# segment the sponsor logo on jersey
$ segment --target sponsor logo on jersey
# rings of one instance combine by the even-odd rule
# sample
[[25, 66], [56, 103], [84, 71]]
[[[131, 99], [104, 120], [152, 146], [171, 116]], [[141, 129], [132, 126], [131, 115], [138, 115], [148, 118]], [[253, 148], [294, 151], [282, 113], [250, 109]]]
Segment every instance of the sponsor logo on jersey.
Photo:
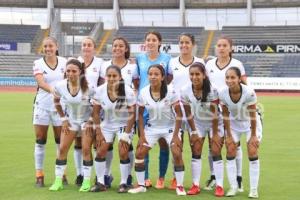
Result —
[[129, 71], [128, 69], [127, 74], [131, 75], [132, 73], [130, 69]]
[[60, 68], [61, 73], [64, 73], [64, 68]]
[[93, 72], [97, 72], [97, 70], [94, 66], [93, 71]]

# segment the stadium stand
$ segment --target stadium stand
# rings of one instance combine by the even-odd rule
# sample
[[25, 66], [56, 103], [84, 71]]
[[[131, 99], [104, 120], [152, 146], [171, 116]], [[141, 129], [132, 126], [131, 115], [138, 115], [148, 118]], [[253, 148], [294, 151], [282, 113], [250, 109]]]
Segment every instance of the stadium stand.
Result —
[[0, 77], [32, 77], [32, 73], [33, 61], [37, 59], [40, 56], [36, 55], [23, 55], [9, 54], [3, 55], [5, 54], [0, 54]]
[[[248, 76], [259, 77], [300, 77], [300, 55], [296, 53], [249, 53], [239, 54], [235, 53], [234, 57], [240, 60], [244, 63]], [[238, 45], [240, 44], [245, 45], [250, 44], [258, 45], [262, 44], [273, 45], [279, 44], [283, 45], [288, 44], [300, 44], [300, 26], [225, 26], [219, 33], [218, 31], [218, 36], [223, 35], [229, 36], [233, 41], [234, 45]]]
[[[179, 0], [119, 0], [120, 8], [125, 9], [139, 9], [147, 8], [145, 9], [154, 8], [179, 8]], [[186, 8], [198, 9], [201, 8], [245, 8], [247, 4], [247, 0], [185, 0]], [[113, 5], [113, 1], [111, 0], [54, 0], [55, 7], [60, 8], [69, 8], [98, 9], [112, 9]], [[253, 0], [253, 8], [284, 7], [295, 7], [300, 6], [300, 0]], [[24, 1], [16, 0], [10, 0], [8, 1], [0, 1], [0, 7], [19, 7], [42, 8], [47, 8], [47, 0], [28, 0]]]
[[258, 77], [300, 77], [300, 55], [296, 54], [240, 54], [234, 54], [234, 57], [243, 62], [246, 72], [247, 76]]
[[232, 38], [233, 39], [235, 44], [243, 43], [244, 44], [253, 44], [253, 40], [257, 43], [271, 43], [276, 44], [281, 43], [299, 43], [300, 41], [300, 26], [224, 26], [222, 29], [222, 34], [226, 35]]
[[12, 42], [27, 43], [32, 43], [34, 39], [38, 32], [39, 30], [40, 32], [41, 28], [39, 25], [15, 25], [7, 24], [4, 24], [0, 25], [0, 41]]

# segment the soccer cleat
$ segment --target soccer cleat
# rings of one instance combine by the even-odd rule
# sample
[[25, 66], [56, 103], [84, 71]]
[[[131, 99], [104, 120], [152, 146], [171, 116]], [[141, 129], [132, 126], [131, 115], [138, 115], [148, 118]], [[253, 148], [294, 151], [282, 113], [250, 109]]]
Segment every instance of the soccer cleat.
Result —
[[128, 190], [128, 193], [135, 194], [139, 193], [143, 193], [147, 191], [146, 187], [144, 186], [139, 185], [138, 187], [131, 189]]
[[79, 190], [79, 192], [89, 192], [91, 188], [91, 186], [90, 179], [84, 179], [82, 184]]
[[106, 186], [105, 185], [98, 182], [90, 189], [90, 192], [101, 192], [106, 191]]
[[192, 186], [187, 193], [189, 195], [194, 195], [199, 194], [201, 190], [200, 191], [200, 187], [194, 184]]
[[254, 188], [250, 190], [248, 197], [251, 198], [258, 198], [258, 193], [256, 188]]
[[242, 181], [242, 177], [241, 176], [237, 176], [238, 190], [238, 192], [244, 192]]
[[48, 189], [51, 191], [58, 191], [63, 189], [63, 187], [62, 178], [58, 177], [56, 177], [55, 181], [51, 187]]
[[176, 192], [178, 196], [185, 196], [186, 195], [186, 191], [185, 191], [183, 186], [177, 186], [176, 188]]
[[104, 178], [104, 183], [106, 187], [106, 188], [110, 188], [111, 186], [111, 184], [113, 180], [114, 179], [112, 175], [105, 175]]
[[152, 187], [152, 183], [150, 179], [146, 179], [145, 182], [145, 187], [150, 188], [148, 187]]
[[119, 186], [118, 193], [127, 193], [128, 191], [128, 186], [126, 184], [122, 184]]
[[62, 181], [63, 183], [63, 185], [68, 185], [68, 181], [66, 175], [63, 175]]
[[205, 190], [211, 191], [212, 190], [215, 188], [216, 184], [215, 176], [213, 174], [210, 179], [206, 182], [206, 187], [202, 188]]
[[168, 188], [168, 189], [172, 190], [176, 190], [177, 186], [177, 183], [176, 178], [172, 178], [174, 179], [171, 179], [170, 184]]
[[226, 194], [227, 197], [232, 197], [236, 195], [237, 193], [237, 188], [230, 188], [228, 192]]
[[127, 182], [126, 183], [129, 188], [132, 188], [133, 186], [132, 181], [133, 183], [133, 179], [132, 175], [129, 175], [127, 179]]
[[156, 184], [155, 188], [158, 189], [164, 189], [165, 185], [164, 187], [164, 178], [159, 178], [156, 183]]
[[75, 183], [77, 186], [81, 186], [83, 181], [83, 176], [82, 175], [78, 175], [76, 178]]
[[40, 177], [36, 177], [36, 181], [35, 186], [39, 188], [46, 186], [44, 184], [44, 176], [38, 176]]
[[224, 195], [224, 191], [223, 187], [216, 185], [215, 192], [215, 196], [218, 197], [223, 197]]

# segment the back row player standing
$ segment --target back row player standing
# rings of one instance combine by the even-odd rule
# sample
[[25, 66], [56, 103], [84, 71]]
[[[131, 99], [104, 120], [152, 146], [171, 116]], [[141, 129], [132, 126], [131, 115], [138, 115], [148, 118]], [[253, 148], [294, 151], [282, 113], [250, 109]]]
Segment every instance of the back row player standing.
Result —
[[[95, 90], [99, 84], [103, 83], [104, 77], [100, 77], [103, 61], [103, 59], [96, 57], [95, 54], [96, 43], [94, 41], [91, 37], [87, 37], [82, 40], [81, 45], [81, 55], [77, 58], [80, 62], [84, 63], [85, 76], [89, 86], [92, 90]], [[76, 170], [77, 177], [75, 182], [80, 187], [83, 181], [83, 167], [85, 167], [83, 163], [82, 148], [82, 135], [78, 135], [75, 139], [74, 152], [74, 159]], [[90, 138], [91, 143], [95, 139], [91, 138]], [[88, 135], [83, 135], [86, 136]]]
[[[173, 78], [172, 83], [174, 87], [175, 88], [179, 90], [189, 82], [190, 82], [189, 73], [189, 69], [192, 64], [198, 62], [204, 64], [204, 60], [193, 55], [193, 51], [196, 43], [195, 39], [193, 35], [188, 33], [182, 33], [179, 37], [179, 43], [180, 55], [176, 57], [171, 59], [169, 63], [169, 73], [173, 75]], [[187, 122], [185, 118], [185, 114], [182, 103], [181, 102], [181, 107], [183, 114], [184, 118], [183, 119], [183, 123], [181, 128], [182, 138], [183, 140], [183, 134], [184, 130], [189, 131]], [[170, 184], [169, 189], [173, 189], [175, 190], [177, 185], [175, 180], [177, 179], [173, 178]]]
[[[123, 80], [124, 80], [125, 85], [126, 85], [132, 88], [137, 89], [137, 85], [133, 84], [134, 80], [138, 78], [137, 70], [137, 66], [129, 60], [130, 56], [130, 46], [128, 42], [125, 38], [121, 37], [116, 37], [113, 39], [112, 48], [112, 59], [109, 60], [103, 63], [101, 72], [101, 76], [104, 77], [108, 67], [112, 65], [114, 65], [120, 68]], [[110, 180], [112, 179], [111, 172], [111, 165], [113, 156], [112, 145], [106, 155], [106, 159], [105, 180], [106, 186], [110, 187]], [[130, 165], [128, 174], [127, 185], [131, 186], [132, 184], [132, 170], [134, 163], [134, 153], [132, 143], [129, 148], [129, 153]]]
[[[138, 93], [145, 87], [149, 85], [148, 74], [148, 70], [151, 65], [158, 64], [162, 65], [166, 73], [168, 82], [172, 79], [170, 74], [168, 74], [169, 70], [169, 66], [168, 66], [171, 56], [165, 53], [160, 52], [161, 43], [162, 41], [162, 37], [160, 33], [156, 31], [150, 31], [145, 34], [145, 41], [146, 53], [142, 53], [137, 56], [136, 59], [138, 70], [139, 79], [135, 81], [138, 86]], [[169, 150], [168, 145], [164, 139], [160, 139], [159, 142], [160, 147], [159, 164], [159, 179], [158, 179], [155, 187], [158, 189], [164, 189], [164, 178], [168, 167], [169, 157]], [[147, 188], [152, 186], [151, 180], [149, 178], [149, 172], [148, 168], [149, 164], [149, 154], [145, 158], [145, 180], [146, 178], [145, 184]], [[148, 120], [149, 116], [147, 111], [145, 109], [144, 116], [144, 123], [146, 124]]]
[[62, 57], [58, 56], [58, 44], [55, 38], [51, 37], [48, 37], [43, 40], [43, 47], [44, 57], [34, 61], [33, 74], [38, 84], [38, 88], [36, 96], [34, 101], [33, 122], [36, 138], [35, 148], [34, 153], [35, 160], [36, 180], [36, 187], [44, 187], [44, 170], [43, 172], [44, 165], [45, 149], [45, 145], [47, 141], [47, 134], [49, 125], [52, 124], [54, 133], [54, 138], [57, 145], [57, 150], [58, 152], [60, 141], [61, 129], [62, 123], [58, 114], [55, 109], [52, 95], [53, 89], [56, 83], [57, 82], [64, 79], [64, 76], [66, 64], [66, 59]]

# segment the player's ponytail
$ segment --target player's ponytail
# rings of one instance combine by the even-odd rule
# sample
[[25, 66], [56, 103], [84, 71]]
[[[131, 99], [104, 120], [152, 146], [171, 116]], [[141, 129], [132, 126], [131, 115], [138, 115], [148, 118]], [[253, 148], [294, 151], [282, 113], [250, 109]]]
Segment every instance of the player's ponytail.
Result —
[[195, 68], [199, 69], [204, 76], [202, 87], [202, 97], [201, 102], [207, 102], [207, 99], [208, 95], [211, 91], [211, 84], [206, 72], [205, 66], [201, 63], [200, 62], [196, 62], [191, 65], [189, 70], [193, 69], [191, 68]]

